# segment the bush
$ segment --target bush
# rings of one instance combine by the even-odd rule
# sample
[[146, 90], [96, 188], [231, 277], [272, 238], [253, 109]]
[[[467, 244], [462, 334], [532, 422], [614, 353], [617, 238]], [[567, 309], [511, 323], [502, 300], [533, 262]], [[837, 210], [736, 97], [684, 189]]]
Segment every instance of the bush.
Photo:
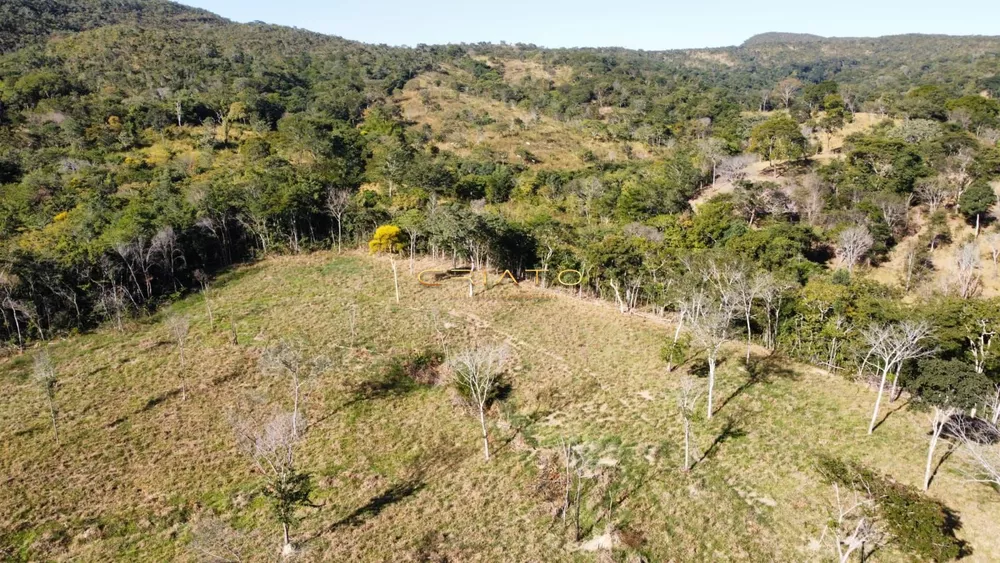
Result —
[[443, 354], [434, 350], [426, 350], [403, 357], [397, 357], [392, 359], [387, 369], [378, 376], [359, 385], [356, 394], [359, 399], [368, 399], [404, 395], [420, 388], [437, 384], [440, 379], [440, 368], [444, 360]]
[[977, 373], [972, 366], [959, 360], [926, 359], [918, 362], [915, 374], [908, 377], [903, 386], [911, 393], [932, 404], [947, 405], [967, 410], [981, 403], [981, 398], [991, 389], [991, 381], [983, 374]]
[[819, 471], [828, 481], [852, 488], [861, 493], [871, 494], [876, 504], [878, 516], [885, 524], [891, 536], [891, 541], [902, 550], [921, 558], [936, 561], [949, 561], [971, 554], [971, 548], [963, 541], [955, 537], [955, 532], [962, 526], [956, 513], [939, 502], [928, 498], [912, 487], [905, 486], [860, 465], [831, 458], [822, 458], [819, 463]]

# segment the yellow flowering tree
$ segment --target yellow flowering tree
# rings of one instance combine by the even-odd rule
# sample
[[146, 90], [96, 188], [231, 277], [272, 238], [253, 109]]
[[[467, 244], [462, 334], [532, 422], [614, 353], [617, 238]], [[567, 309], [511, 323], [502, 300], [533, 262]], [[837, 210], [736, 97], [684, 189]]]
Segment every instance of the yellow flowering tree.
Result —
[[402, 250], [404, 246], [402, 239], [403, 235], [401, 230], [398, 226], [392, 225], [384, 225], [378, 227], [368, 244], [371, 253], [376, 254], [388, 254], [392, 267], [394, 279], [396, 303], [400, 302], [397, 266], [395, 260], [395, 255]]

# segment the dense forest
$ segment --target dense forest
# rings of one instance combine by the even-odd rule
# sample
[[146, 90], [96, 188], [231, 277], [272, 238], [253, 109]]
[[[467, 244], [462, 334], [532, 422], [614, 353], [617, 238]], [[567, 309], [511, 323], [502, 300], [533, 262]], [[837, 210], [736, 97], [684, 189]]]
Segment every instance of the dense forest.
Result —
[[[910, 35], [872, 39], [830, 39], [770, 34], [731, 48], [691, 51], [639, 52], [620, 49], [544, 49], [529, 45], [374, 46], [273, 25], [233, 23], [171, 2], [20, 1], [3, 4], [0, 33], [0, 264], [4, 343], [16, 350], [29, 342], [139, 315], [178, 295], [204, 287], [222, 268], [268, 255], [364, 244], [381, 225], [398, 225], [403, 252], [435, 255], [476, 268], [499, 268], [523, 279], [530, 268], [580, 271], [579, 292], [614, 300], [623, 312], [691, 313], [690, 288], [718, 292], [724, 271], [739, 271], [746, 281], [745, 332], [788, 355], [849, 374], [866, 366], [869, 346], [863, 327], [876, 323], [925, 322], [934, 327], [935, 358], [901, 362], [896, 376], [914, 392], [978, 406], [1000, 372], [990, 342], [1000, 322], [996, 301], [982, 299], [981, 239], [997, 245], [991, 214], [997, 198], [990, 183], [1000, 176], [1000, 39]], [[543, 119], [614, 150], [570, 149], [581, 166], [553, 166], [523, 144], [511, 154], [474, 141], [445, 144], [458, 126], [471, 138], [491, 131], [516, 140]], [[527, 114], [510, 120], [466, 107], [451, 117], [450, 132], [407, 118], [400, 102], [408, 82], [433, 77], [419, 95], [427, 108], [440, 104], [430, 91]], [[953, 282], [929, 288], [933, 253], [950, 244], [958, 255]], [[887, 284], [864, 274], [896, 253], [906, 254], [905, 281]], [[955, 216], [976, 229], [972, 240], [952, 236]], [[861, 114], [873, 118], [873, 126], [844, 133]], [[685, 343], [675, 338], [666, 355], [684, 354]]]

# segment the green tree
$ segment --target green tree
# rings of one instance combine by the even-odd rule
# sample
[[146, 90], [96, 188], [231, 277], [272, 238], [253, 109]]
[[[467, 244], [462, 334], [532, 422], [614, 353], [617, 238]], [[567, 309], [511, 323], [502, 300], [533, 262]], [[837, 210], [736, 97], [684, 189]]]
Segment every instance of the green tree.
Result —
[[988, 213], [992, 205], [997, 202], [997, 197], [991, 186], [985, 182], [977, 182], [972, 185], [964, 191], [963, 191], [958, 203], [959, 211], [970, 221], [975, 217], [976, 236], [978, 237], [982, 215]]
[[782, 159], [795, 160], [805, 156], [807, 142], [798, 125], [795, 121], [786, 115], [778, 115], [754, 127], [751, 133], [749, 150], [758, 154], [769, 161], [773, 165], [774, 159]]

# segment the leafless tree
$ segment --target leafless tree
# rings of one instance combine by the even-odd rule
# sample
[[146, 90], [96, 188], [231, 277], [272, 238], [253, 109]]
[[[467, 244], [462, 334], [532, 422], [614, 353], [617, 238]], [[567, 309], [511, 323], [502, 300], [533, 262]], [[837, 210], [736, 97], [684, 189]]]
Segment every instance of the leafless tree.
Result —
[[923, 490], [927, 491], [929, 487], [932, 475], [932, 466], [936, 447], [943, 430], [949, 420], [956, 411], [952, 408], [945, 408], [935, 405], [930, 419], [931, 427], [928, 454], [926, 462], [923, 484]]
[[746, 178], [748, 168], [757, 161], [757, 157], [750, 154], [741, 154], [722, 159], [717, 166], [717, 170], [720, 177], [726, 181], [734, 184]]
[[1000, 249], [1000, 232], [992, 232], [983, 237], [990, 251], [991, 259], [994, 265], [994, 277], [1000, 276]]
[[671, 350], [666, 369], [667, 372], [671, 372], [674, 366], [675, 355], [678, 349], [681, 334], [686, 320], [697, 314], [700, 309], [704, 304], [705, 298], [705, 294], [700, 291], [696, 291], [682, 296], [677, 300], [678, 317], [673, 337]]
[[821, 179], [816, 174], [811, 174], [804, 177], [800, 184], [795, 187], [792, 192], [792, 198], [797, 212], [801, 214], [810, 225], [815, 225], [824, 209], [825, 205], [825, 199], [827, 188]]
[[484, 456], [487, 462], [490, 458], [490, 453], [485, 413], [494, 396], [511, 359], [509, 347], [502, 344], [487, 344], [464, 350], [450, 359], [448, 363], [453, 371], [456, 385], [464, 392], [477, 410], [481, 427]]
[[707, 418], [711, 419], [713, 412], [713, 398], [718, 358], [718, 354], [723, 344], [729, 340], [731, 323], [736, 309], [734, 303], [725, 299], [720, 299], [716, 301], [709, 301], [694, 314], [690, 316], [691, 329], [695, 341], [706, 350], [709, 372], [709, 377], [707, 399]]
[[124, 288], [113, 285], [112, 286], [103, 288], [98, 299], [97, 310], [103, 314], [109, 320], [113, 320], [118, 331], [123, 333], [124, 329], [123, 320], [124, 314], [127, 310], [129, 305]]
[[758, 294], [763, 303], [765, 322], [764, 344], [770, 350], [775, 350], [777, 346], [777, 336], [783, 302], [792, 285], [785, 281], [776, 278], [768, 272], [761, 272], [756, 277], [759, 289]]
[[994, 384], [994, 387], [987, 393], [982, 396], [982, 401], [989, 420], [995, 427], [1000, 421], [1000, 384]]
[[187, 338], [189, 333], [190, 325], [189, 319], [186, 316], [174, 314], [167, 319], [166, 325], [170, 335], [178, 349], [180, 361], [180, 369], [182, 385], [182, 399], [186, 400], [187, 396], [186, 391], [186, 372], [185, 351]]
[[277, 519], [282, 526], [283, 536], [283, 556], [294, 554], [294, 547], [290, 538], [290, 526], [296, 521], [295, 514], [297, 507], [308, 505], [311, 486], [309, 475], [298, 470], [295, 453], [302, 440], [302, 436], [298, 429], [304, 427], [303, 421], [291, 412], [281, 412], [262, 422], [252, 418], [236, 418], [233, 423], [238, 445], [250, 460], [254, 467], [266, 480], [265, 493], [273, 503]]
[[682, 419], [684, 439], [684, 460], [682, 468], [685, 472], [689, 471], [691, 467], [691, 423], [700, 395], [697, 383], [692, 377], [684, 376], [680, 382], [680, 387], [678, 397], [678, 405]]
[[929, 355], [932, 351], [925, 347], [924, 342], [930, 337], [931, 327], [925, 322], [904, 321], [895, 325], [873, 324], [861, 332], [869, 347], [869, 351], [861, 367], [862, 371], [871, 358], [875, 359], [874, 365], [879, 374], [880, 380], [877, 397], [867, 434], [873, 433], [878, 416], [888, 374], [896, 370], [891, 396], [895, 391], [901, 366], [905, 361]]
[[641, 273], [627, 274], [622, 282], [612, 276], [607, 282], [612, 289], [617, 304], [621, 313], [626, 314], [632, 312], [635, 308], [641, 291], [643, 278]]
[[926, 250], [918, 242], [914, 241], [909, 243], [903, 248], [902, 265], [902, 275], [901, 275], [904, 291], [908, 292], [912, 290], [915, 285], [925, 277], [930, 267], [930, 264], [925, 254]]
[[980, 270], [980, 253], [978, 245], [974, 242], [969, 242], [962, 245], [956, 250], [955, 257], [955, 284], [958, 292], [961, 298], [966, 299], [974, 296], [979, 289], [981, 281]]
[[835, 498], [834, 513], [831, 524], [823, 532], [831, 535], [839, 563], [847, 563], [855, 552], [860, 550], [861, 560], [865, 561], [865, 548], [875, 549], [885, 540], [886, 536], [880, 527], [874, 516], [875, 504], [870, 494], [863, 496], [853, 492], [853, 499], [844, 499], [838, 484], [834, 484]]
[[904, 198], [896, 194], [890, 193], [879, 193], [873, 199], [875, 204], [882, 214], [883, 219], [890, 228], [894, 234], [899, 234], [905, 230], [907, 219], [907, 214], [910, 204], [910, 198]]
[[953, 190], [952, 196], [956, 202], [960, 199], [965, 190], [972, 182], [973, 178], [972, 171], [972, 167], [975, 161], [975, 155], [972, 149], [968, 147], [962, 147], [958, 151], [951, 155], [946, 160], [946, 176]]
[[311, 356], [306, 353], [304, 345], [283, 340], [263, 350], [259, 360], [259, 367], [262, 373], [282, 377], [286, 376], [290, 378], [293, 404], [290, 421], [292, 429], [296, 436], [300, 435], [306, 430], [298, 425], [303, 420], [302, 409], [302, 401], [303, 387], [329, 367], [329, 360], [322, 356]]
[[793, 97], [801, 88], [802, 84], [799, 80], [792, 77], [789, 77], [778, 83], [775, 89], [775, 93], [781, 100], [785, 108], [789, 108]]
[[984, 127], [979, 130], [978, 134], [980, 138], [984, 140], [988, 144], [992, 146], [996, 145], [999, 140], [1000, 142], [1000, 130], [992, 128], [986, 128]]
[[350, 204], [350, 193], [348, 190], [336, 189], [331, 189], [328, 194], [326, 203], [327, 209], [337, 222], [337, 236], [338, 252], [342, 252], [342, 227], [343, 217], [347, 210]]
[[172, 226], [168, 225], [159, 230], [155, 236], [151, 239], [150, 246], [150, 254], [158, 258], [160, 263], [165, 270], [169, 272], [172, 278], [176, 280], [175, 275], [176, 268], [179, 264], [182, 268], [186, 262], [184, 255], [177, 242], [177, 237]]
[[146, 237], [140, 235], [128, 240], [116, 243], [113, 247], [125, 265], [134, 284], [140, 300], [144, 301], [152, 296], [152, 277], [150, 272], [155, 262], [154, 257], [157, 252]]
[[939, 176], [918, 180], [914, 191], [919, 201], [927, 204], [929, 213], [933, 214], [938, 208], [944, 204], [950, 193], [951, 189], [945, 180]]
[[50, 417], [56, 442], [59, 443], [59, 437], [57, 419], [57, 411], [55, 403], [55, 396], [58, 383], [56, 370], [51, 358], [47, 352], [43, 351], [35, 356], [33, 367], [33, 380], [38, 385], [45, 395], [48, 404]]
[[846, 229], [840, 233], [838, 239], [837, 252], [843, 261], [847, 266], [849, 273], [853, 273], [853, 268], [865, 255], [870, 249], [874, 243], [874, 239], [867, 228], [863, 226], [857, 226]]
[[247, 539], [242, 532], [238, 531], [216, 517], [210, 517], [197, 522], [192, 528], [192, 540], [188, 547], [199, 559], [213, 563], [241, 563], [249, 559], [248, 554], [249, 548]]
[[202, 270], [198, 269], [193, 272], [195, 280], [202, 286], [202, 293], [210, 323], [210, 330], [214, 330], [214, 318], [209, 295], [210, 283], [209, 276]]
[[725, 141], [717, 137], [709, 137], [698, 142], [698, 146], [703, 158], [711, 163], [712, 171], [712, 184], [714, 187], [718, 173], [718, 165], [726, 156]]
[[992, 444], [984, 443], [983, 436], [968, 424], [954, 423], [948, 425], [948, 431], [961, 446], [966, 464], [970, 467], [964, 471], [968, 481], [988, 484], [995, 489], [1000, 489], [1000, 444]]

